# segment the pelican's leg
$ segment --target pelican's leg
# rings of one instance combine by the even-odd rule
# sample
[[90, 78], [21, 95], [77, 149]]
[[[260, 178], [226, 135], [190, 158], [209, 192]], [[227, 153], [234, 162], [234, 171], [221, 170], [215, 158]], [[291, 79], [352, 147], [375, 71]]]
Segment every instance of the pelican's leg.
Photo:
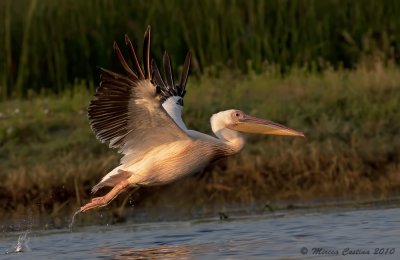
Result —
[[107, 205], [116, 197], [122, 192], [129, 186], [129, 183], [127, 179], [119, 183], [109, 192], [105, 195], [100, 197], [96, 197], [94, 198], [88, 203], [80, 208], [79, 212], [84, 212], [94, 208], [101, 207], [103, 207]]

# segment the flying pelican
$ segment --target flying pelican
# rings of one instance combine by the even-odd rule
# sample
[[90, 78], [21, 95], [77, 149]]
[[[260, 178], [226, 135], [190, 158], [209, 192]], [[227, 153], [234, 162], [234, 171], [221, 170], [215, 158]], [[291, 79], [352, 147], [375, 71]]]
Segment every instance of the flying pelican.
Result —
[[94, 198], [76, 212], [78, 213], [105, 206], [121, 193], [130, 187], [136, 187], [160, 185], [170, 183], [190, 174], [197, 172], [216, 159], [233, 155], [239, 153], [244, 146], [245, 140], [240, 132], [255, 133], [275, 135], [304, 136], [302, 133], [271, 121], [250, 116], [237, 109], [232, 109], [213, 114], [210, 120], [212, 130], [216, 137], [192, 130], [187, 129], [181, 118], [182, 107], [190, 64], [190, 51], [186, 56], [181, 77], [179, 83], [175, 85], [170, 59], [166, 51], [163, 56], [164, 72], [164, 78], [162, 78], [155, 62], [150, 60], [150, 25], [144, 34], [143, 67], [139, 63], [134, 47], [129, 38], [125, 34], [125, 41], [133, 67], [129, 66], [117, 44], [114, 42], [114, 51], [125, 73], [121, 74], [102, 68], [101, 82], [88, 108], [88, 114], [90, 125], [96, 136], [100, 141], [109, 143], [109, 148], [119, 148], [119, 153], [123, 154], [120, 165], [104, 176], [100, 182], [91, 189], [93, 193], [104, 187], [113, 187], [106, 195]]

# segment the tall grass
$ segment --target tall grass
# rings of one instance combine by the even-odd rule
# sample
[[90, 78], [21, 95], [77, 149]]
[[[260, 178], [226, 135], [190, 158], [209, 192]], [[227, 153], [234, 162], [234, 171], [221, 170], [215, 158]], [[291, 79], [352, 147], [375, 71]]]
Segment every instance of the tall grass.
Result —
[[0, 2], [0, 98], [4, 99], [10, 96], [22, 97], [32, 92], [59, 92], [74, 85], [75, 81], [83, 79], [90, 85], [97, 80], [96, 65], [107, 66], [113, 63], [111, 46], [114, 39], [123, 44], [123, 33], [128, 33], [140, 47], [145, 28], [150, 23], [153, 28], [153, 53], [155, 57], [160, 57], [165, 48], [172, 53], [175, 64], [181, 64], [186, 51], [190, 48], [194, 54], [194, 71], [203, 72], [206, 68], [217, 69], [227, 66], [245, 71], [263, 71], [266, 64], [279, 64], [283, 73], [292, 66], [302, 67], [306, 66], [313, 70], [324, 69], [331, 66], [338, 67], [355, 67], [360, 61], [377, 59], [387, 62], [399, 62], [400, 26], [400, 2], [388, 0], [379, 1], [371, 0], [356, 1], [350, 0], [270, 0], [266, 1], [250, 0], [239, 0], [235, 1], [221, 0], [187, 1], [182, 0], [136, 1], [94, 0], [81, 1], [63, 0], [21, 0], [15, 1], [5, 0]]

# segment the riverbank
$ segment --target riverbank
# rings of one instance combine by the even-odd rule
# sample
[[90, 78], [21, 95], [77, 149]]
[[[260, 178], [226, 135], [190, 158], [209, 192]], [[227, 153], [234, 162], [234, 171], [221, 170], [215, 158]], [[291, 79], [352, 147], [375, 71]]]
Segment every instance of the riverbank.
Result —
[[[307, 138], [270, 137], [258, 135], [247, 135], [248, 144], [240, 155], [216, 162], [200, 173], [171, 185], [142, 190], [133, 194], [128, 192], [115, 200], [108, 207], [115, 210], [121, 207], [152, 208], [161, 210], [177, 209], [189, 212], [209, 208], [217, 208], [230, 203], [245, 205], [278, 201], [297, 201], [313, 199], [359, 199], [386, 198], [400, 193], [400, 138], [398, 134], [400, 127], [400, 69], [377, 66], [373, 68], [361, 68], [351, 71], [326, 71], [322, 73], [311, 73], [301, 70], [295, 70], [283, 78], [272, 69], [256, 75], [245, 75], [229, 71], [224, 71], [189, 80], [185, 101], [184, 120], [190, 128], [211, 134], [208, 120], [212, 113], [231, 108], [237, 108], [256, 116], [280, 122], [292, 128], [305, 132]], [[45, 214], [55, 217], [71, 213], [91, 197], [90, 190], [109, 170], [118, 165], [119, 155], [96, 140], [88, 124], [86, 109], [93, 92], [78, 83], [73, 89], [56, 96], [32, 96], [25, 100], [11, 100], [0, 103], [0, 175], [2, 179], [0, 186], [1, 217], [29, 214]]]

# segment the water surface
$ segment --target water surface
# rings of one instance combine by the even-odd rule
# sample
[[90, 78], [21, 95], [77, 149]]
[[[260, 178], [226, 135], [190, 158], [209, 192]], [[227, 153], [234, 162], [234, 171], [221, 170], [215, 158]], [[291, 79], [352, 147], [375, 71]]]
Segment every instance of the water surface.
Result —
[[231, 214], [226, 220], [217, 216], [209, 218], [181, 221], [138, 223], [127, 222], [114, 225], [94, 225], [75, 228], [72, 232], [68, 229], [34, 230], [26, 234], [29, 240], [21, 253], [14, 253], [18, 238], [25, 232], [2, 232], [0, 239], [0, 259], [146, 259], [150, 258], [173, 259], [287, 259], [321, 258], [326, 259], [400, 259], [400, 209], [395, 207], [390, 208], [338, 209], [289, 210], [252, 215]]

